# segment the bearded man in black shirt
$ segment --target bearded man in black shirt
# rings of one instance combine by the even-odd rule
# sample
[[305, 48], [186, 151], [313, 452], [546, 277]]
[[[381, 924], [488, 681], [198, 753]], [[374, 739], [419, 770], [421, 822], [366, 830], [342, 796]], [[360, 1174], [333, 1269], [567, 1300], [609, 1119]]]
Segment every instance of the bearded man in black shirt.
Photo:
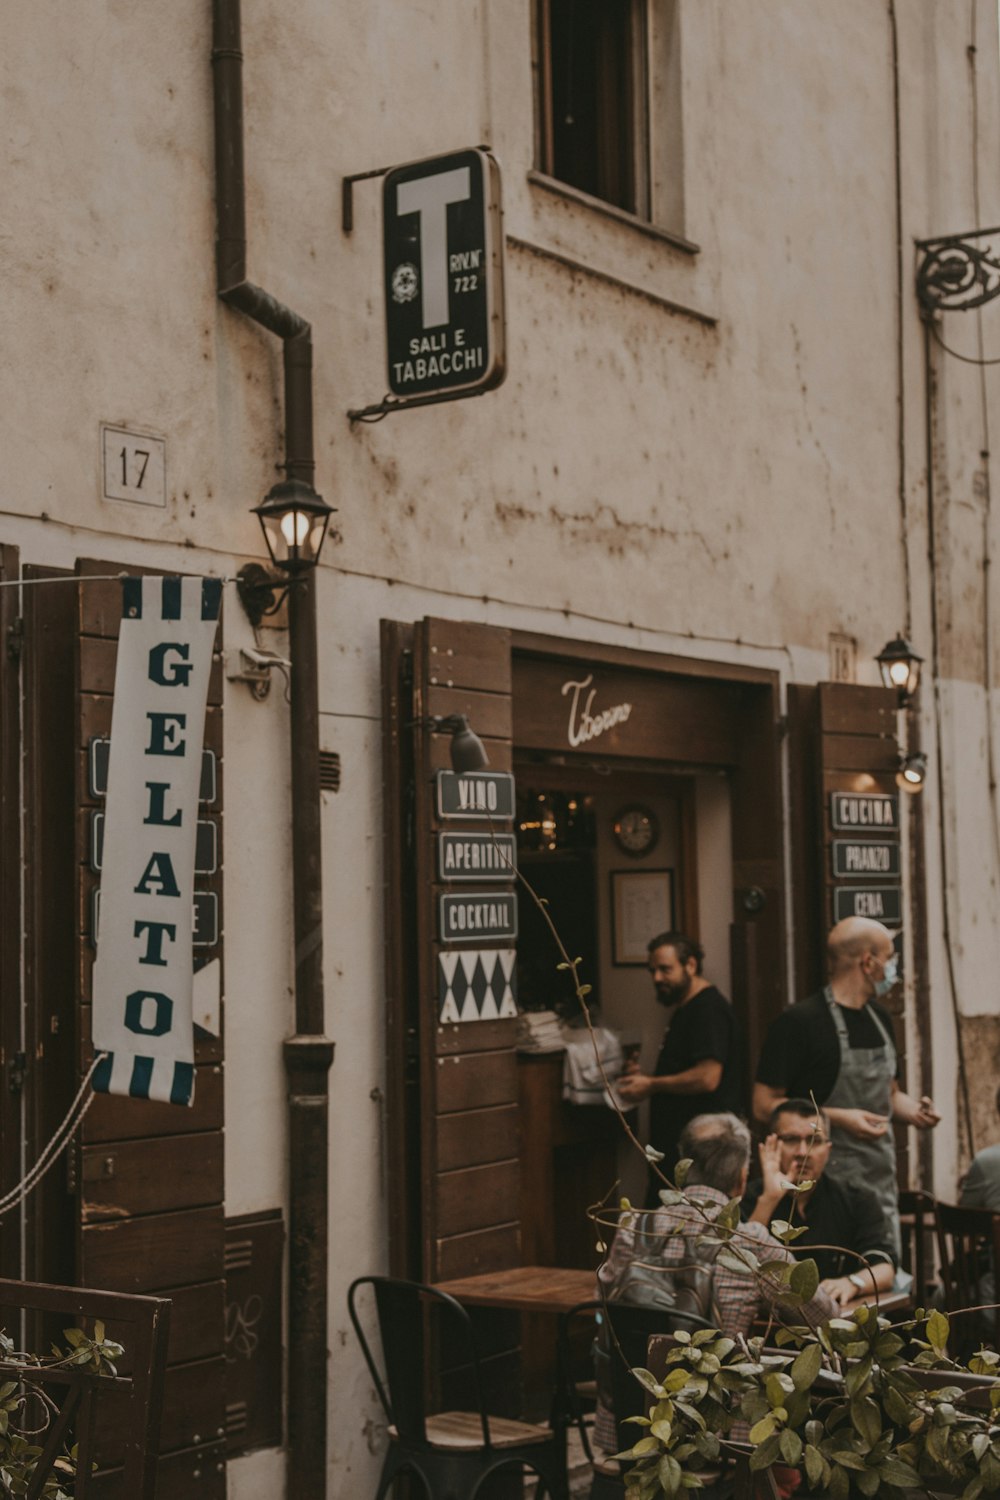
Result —
[[[742, 1051], [738, 1025], [730, 1002], [703, 975], [704, 952], [698, 943], [682, 933], [671, 931], [656, 935], [648, 944], [648, 965], [657, 1000], [672, 1013], [652, 1075], [636, 1067], [618, 1080], [619, 1092], [631, 1104], [650, 1098], [650, 1145], [664, 1156], [660, 1169], [670, 1177], [678, 1159], [678, 1141], [685, 1126], [698, 1115], [722, 1113], [744, 1114]], [[651, 1177], [650, 1204], [657, 1207], [658, 1178]]]

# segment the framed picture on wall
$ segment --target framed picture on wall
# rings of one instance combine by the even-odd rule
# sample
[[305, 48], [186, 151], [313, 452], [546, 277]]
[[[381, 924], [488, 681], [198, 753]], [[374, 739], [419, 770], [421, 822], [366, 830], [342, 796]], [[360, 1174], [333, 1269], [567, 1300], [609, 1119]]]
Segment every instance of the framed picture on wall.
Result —
[[614, 966], [645, 966], [648, 958], [648, 944], [651, 938], [674, 927], [674, 870], [669, 868], [648, 870], [619, 870], [611, 872], [612, 962]]

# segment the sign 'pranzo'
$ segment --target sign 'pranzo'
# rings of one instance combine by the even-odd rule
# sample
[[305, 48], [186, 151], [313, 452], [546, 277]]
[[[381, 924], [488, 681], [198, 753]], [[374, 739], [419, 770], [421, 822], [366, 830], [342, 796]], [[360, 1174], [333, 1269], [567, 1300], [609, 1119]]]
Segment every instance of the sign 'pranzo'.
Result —
[[193, 955], [198, 807], [207, 693], [221, 594], [219, 579], [146, 577], [123, 579], [123, 619], [119, 637], [102, 850], [101, 895], [93, 985], [93, 1038], [95, 1051], [107, 1053], [93, 1075], [94, 1090], [187, 1104], [193, 1096]]
[[494, 158], [484, 150], [470, 149], [397, 167], [386, 175], [383, 188], [385, 293], [389, 390], [397, 397], [445, 397], [478, 393], [499, 385], [505, 374], [502, 251], [499, 168]]

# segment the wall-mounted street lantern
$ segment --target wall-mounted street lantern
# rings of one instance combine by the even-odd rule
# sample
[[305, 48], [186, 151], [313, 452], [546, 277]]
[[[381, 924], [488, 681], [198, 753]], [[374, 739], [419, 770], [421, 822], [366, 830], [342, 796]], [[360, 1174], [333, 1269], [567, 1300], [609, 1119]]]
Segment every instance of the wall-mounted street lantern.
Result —
[[259, 519], [273, 565], [282, 571], [276, 576], [258, 563], [245, 564], [237, 576], [237, 587], [241, 603], [255, 628], [265, 616], [275, 613], [282, 603], [295, 576], [317, 565], [333, 510], [308, 484], [296, 479], [288, 479], [275, 484], [260, 504], [252, 509]]
[[904, 707], [911, 701], [917, 690], [923, 658], [918, 655], [906, 638], [900, 635], [886, 644], [877, 658], [884, 686], [896, 690], [899, 706]]
[[332, 510], [311, 486], [298, 479], [287, 479], [274, 485], [262, 502], [253, 511], [260, 521], [270, 556], [275, 566], [287, 572], [293, 572], [318, 563]]
[[926, 780], [927, 766], [927, 757], [924, 752], [917, 750], [901, 756], [896, 776], [897, 784], [905, 791], [911, 794], [922, 792]]

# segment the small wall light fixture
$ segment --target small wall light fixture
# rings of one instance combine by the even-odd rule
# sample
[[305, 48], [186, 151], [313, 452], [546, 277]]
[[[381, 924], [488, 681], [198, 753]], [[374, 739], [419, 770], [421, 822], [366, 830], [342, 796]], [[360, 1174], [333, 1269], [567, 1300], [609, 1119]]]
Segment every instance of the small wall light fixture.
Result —
[[927, 755], [920, 750], [901, 756], [896, 776], [897, 784], [908, 793], [913, 794], [922, 791], [926, 780], [927, 768]]
[[899, 706], [904, 707], [910, 702], [917, 690], [923, 658], [919, 656], [906, 638], [900, 635], [886, 644], [877, 658], [884, 686], [896, 690]]
[[481, 740], [469, 726], [468, 717], [462, 713], [445, 716], [432, 716], [412, 721], [410, 727], [426, 726], [436, 733], [450, 733], [452, 737], [449, 749], [453, 772], [464, 774], [480, 771], [489, 766], [489, 758]]
[[276, 576], [257, 563], [248, 563], [237, 574], [237, 588], [241, 602], [252, 624], [258, 626], [264, 616], [275, 613], [280, 606], [295, 576], [317, 565], [333, 510], [310, 486], [301, 480], [291, 479], [276, 483], [253, 512], [258, 516], [272, 563], [281, 572]]
[[455, 714], [450, 716], [431, 718], [431, 726], [437, 732], [451, 732], [450, 756], [453, 770], [459, 773], [468, 773], [482, 770], [489, 765], [489, 759], [481, 740], [470, 727], [467, 716], [463, 714]]

